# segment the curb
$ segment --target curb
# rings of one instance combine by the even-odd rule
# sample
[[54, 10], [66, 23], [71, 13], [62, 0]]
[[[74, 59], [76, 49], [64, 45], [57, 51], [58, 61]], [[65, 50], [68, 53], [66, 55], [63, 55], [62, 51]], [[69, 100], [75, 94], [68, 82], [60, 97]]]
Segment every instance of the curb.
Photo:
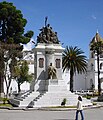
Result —
[[[30, 111], [36, 110], [49, 111], [69, 111], [76, 110], [76, 108], [55, 108], [41, 107], [30, 108], [18, 107], [11, 107], [13, 108], [9, 107], [0, 106], [0, 109], [15, 110], [19, 110]], [[103, 105], [97, 105], [93, 106], [89, 106], [82, 108], [85, 110], [89, 109], [93, 109], [103, 107]]]

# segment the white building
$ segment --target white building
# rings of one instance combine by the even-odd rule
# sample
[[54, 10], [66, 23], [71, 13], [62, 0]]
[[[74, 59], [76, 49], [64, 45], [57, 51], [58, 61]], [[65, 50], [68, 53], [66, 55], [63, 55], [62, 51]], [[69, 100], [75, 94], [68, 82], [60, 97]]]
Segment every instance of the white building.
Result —
[[[97, 53], [94, 53], [91, 49], [90, 52], [88, 63], [87, 78], [86, 83], [86, 87], [87, 89], [91, 89], [93, 86], [95, 90], [98, 90], [98, 72], [97, 57]], [[101, 83], [101, 89], [103, 89], [103, 85], [102, 81], [103, 77], [103, 52], [101, 52], [99, 56], [99, 70], [100, 74], [99, 75]], [[95, 36], [93, 38], [90, 44], [93, 42], [96, 42], [103, 41], [103, 40], [100, 36], [98, 32], [97, 32]]]
[[[84, 74], [76, 74], [74, 77], [74, 83], [73, 88], [74, 86], [74, 91], [89, 90], [93, 90], [91, 89], [98, 90], [98, 77], [97, 62], [97, 54], [90, 50], [89, 53], [88, 65], [87, 72]], [[35, 71], [34, 64], [36, 64], [35, 55], [33, 50], [29, 51], [31, 50], [27, 51], [24, 51], [23, 58], [28, 61], [29, 69], [29, 73], [30, 73], [34, 74], [34, 78], [35, 80]], [[101, 54], [99, 60], [100, 75], [101, 83], [101, 87], [103, 90], [103, 82], [102, 84], [103, 76], [103, 54]], [[70, 82], [69, 84], [70, 80], [70, 75], [69, 71], [65, 71], [64, 74], [62, 71], [62, 79], [64, 80], [67, 85], [67, 89], [69, 90]], [[21, 86], [21, 90], [25, 91], [30, 89], [31, 85], [30, 84], [25, 82], [25, 84], [24, 82]], [[18, 91], [17, 85], [16, 81], [13, 80], [11, 84], [11, 85], [10, 89], [12, 86], [12, 91]], [[98, 41], [102, 39], [101, 38], [98, 32], [96, 34], [90, 42], [90, 44], [97, 39]], [[34, 84], [34, 82], [30, 83], [33, 84]], [[4, 92], [7, 90], [5, 89], [4, 89], [5, 91]], [[5, 83], [4, 86], [5, 88]]]
[[[74, 93], [72, 93], [69, 91], [69, 87], [70, 83], [69, 84], [70, 78], [70, 76], [69, 71], [62, 72], [62, 54], [64, 49], [61, 45], [59, 41], [57, 36], [57, 32], [54, 32], [50, 24], [49, 24], [39, 30], [41, 31], [39, 35], [38, 37], [37, 35], [37, 43], [35, 47], [32, 51], [24, 51], [24, 60], [28, 60], [27, 61], [29, 65], [29, 72], [34, 74], [34, 78], [30, 84], [25, 83], [21, 85], [21, 90], [26, 91], [26, 92], [20, 96], [17, 97], [13, 99], [10, 99], [11, 103], [15, 106], [24, 107], [37, 107], [56, 106], [60, 106], [64, 98], [67, 100], [67, 105], [76, 105], [78, 96]], [[74, 76], [74, 90], [78, 90], [87, 89], [86, 84], [86, 79], [85, 74], [81, 75], [78, 75]], [[88, 105], [92, 105], [91, 101], [90, 100], [86, 100], [86, 98], [83, 98], [83, 104], [84, 106]], [[26, 90], [31, 90], [29, 91]]]
[[[32, 74], [34, 73], [34, 55], [32, 51], [24, 51], [23, 54], [23, 59], [27, 61], [28, 62], [29, 70], [29, 74], [33, 73]], [[18, 90], [18, 86], [16, 81], [14, 80], [13, 79], [9, 88], [9, 92], [12, 93], [10, 92], [16, 92], [17, 94]], [[21, 83], [20, 89], [21, 87], [21, 91], [25, 91], [30, 90], [30, 83], [26, 82], [25, 81], [22, 85]], [[4, 92], [6, 95], [6, 88], [7, 88], [4, 80]], [[12, 91], [11, 90], [12, 87]]]
[[[89, 54], [88, 65], [87, 72], [84, 74], [76, 74], [74, 77], [74, 90], [79, 90], [77, 91], [86, 90], [93, 90], [97, 91], [98, 89], [98, 72], [97, 57], [97, 53], [94, 53], [91, 49], [90, 51], [90, 46], [89, 49]], [[103, 91], [103, 82], [102, 84], [103, 78], [103, 53], [101, 53], [99, 57], [99, 65], [100, 75], [99, 75], [101, 83], [101, 88]], [[93, 42], [97, 40], [98, 41], [103, 40], [100, 36], [98, 32], [96, 34], [90, 42], [90, 43], [89, 47], [92, 43]]]

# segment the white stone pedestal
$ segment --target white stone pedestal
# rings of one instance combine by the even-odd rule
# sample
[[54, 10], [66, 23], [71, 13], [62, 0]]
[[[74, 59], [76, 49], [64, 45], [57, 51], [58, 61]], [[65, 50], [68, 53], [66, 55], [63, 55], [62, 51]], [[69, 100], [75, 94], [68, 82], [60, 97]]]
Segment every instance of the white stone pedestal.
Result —
[[34, 87], [35, 91], [41, 91], [39, 92], [43, 91], [50, 92], [54, 91], [52, 92], [59, 91], [67, 91], [67, 85], [66, 85], [64, 80], [50, 79], [46, 80], [37, 80], [36, 84], [35, 85], [35, 89]]
[[67, 86], [65, 85], [65, 81], [64, 80], [50, 79], [48, 80], [46, 80], [46, 82], [45, 87], [46, 91], [50, 92], [63, 91], [67, 91]]

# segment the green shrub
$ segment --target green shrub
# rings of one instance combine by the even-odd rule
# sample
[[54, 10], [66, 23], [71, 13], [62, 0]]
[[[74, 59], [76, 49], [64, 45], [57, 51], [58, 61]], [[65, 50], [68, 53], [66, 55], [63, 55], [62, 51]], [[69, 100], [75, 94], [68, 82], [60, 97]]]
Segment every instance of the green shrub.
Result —
[[87, 99], [91, 99], [91, 96], [86, 96]]
[[66, 106], [65, 105], [67, 101], [67, 100], [68, 99], [64, 98], [61, 104], [62, 106]]
[[2, 100], [4, 105], [6, 103], [8, 102], [8, 98], [0, 98], [1, 102]]
[[93, 105], [97, 105], [97, 103], [93, 102]]

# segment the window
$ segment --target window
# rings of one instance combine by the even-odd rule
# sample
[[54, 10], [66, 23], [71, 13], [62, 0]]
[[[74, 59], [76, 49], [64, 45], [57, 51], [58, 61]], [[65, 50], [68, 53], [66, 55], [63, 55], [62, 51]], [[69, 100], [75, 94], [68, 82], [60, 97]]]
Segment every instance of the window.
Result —
[[42, 68], [44, 67], [44, 59], [43, 58], [39, 58], [39, 67]]
[[103, 63], [100, 63], [100, 69], [102, 69], [103, 65]]
[[56, 61], [56, 68], [60, 68], [60, 59], [56, 59], [55, 63]]

